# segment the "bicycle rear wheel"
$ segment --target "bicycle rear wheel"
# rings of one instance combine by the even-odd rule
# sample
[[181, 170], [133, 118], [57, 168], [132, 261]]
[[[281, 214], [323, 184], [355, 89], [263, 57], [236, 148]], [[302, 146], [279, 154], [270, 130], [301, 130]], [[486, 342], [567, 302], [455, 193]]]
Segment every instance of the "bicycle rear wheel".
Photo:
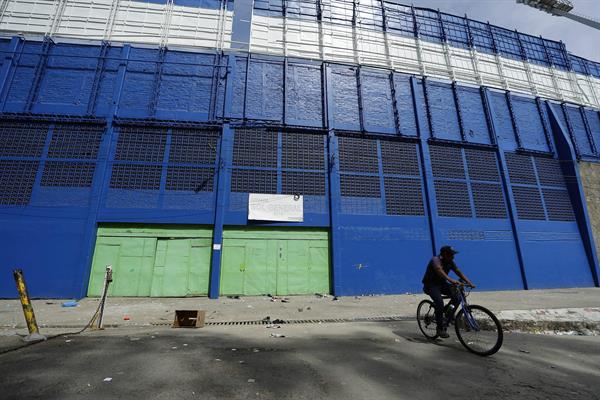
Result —
[[417, 310], [417, 319], [419, 327], [421, 331], [427, 338], [432, 339], [437, 338], [437, 326], [435, 318], [435, 307], [433, 302], [429, 300], [424, 300], [419, 303]]
[[461, 308], [455, 319], [455, 328], [457, 336], [462, 345], [475, 354], [482, 356], [488, 356], [497, 352], [501, 347], [503, 340], [503, 332], [502, 327], [499, 321], [493, 313], [484, 307], [476, 305], [470, 305], [467, 310]]

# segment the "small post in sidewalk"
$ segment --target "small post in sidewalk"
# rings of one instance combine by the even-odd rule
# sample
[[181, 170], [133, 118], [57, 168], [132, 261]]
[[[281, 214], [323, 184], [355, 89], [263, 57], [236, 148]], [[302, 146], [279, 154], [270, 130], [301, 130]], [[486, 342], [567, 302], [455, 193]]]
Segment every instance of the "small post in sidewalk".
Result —
[[97, 321], [97, 329], [103, 329], [103, 317], [104, 309], [108, 292], [109, 285], [112, 281], [112, 265], [107, 265], [106, 267], [104, 284], [102, 294], [100, 300], [101, 304], [100, 305], [100, 309]]
[[22, 270], [20, 269], [15, 269], [13, 273], [23, 310], [29, 333], [29, 335], [24, 338], [24, 341], [30, 342], [31, 341], [37, 341], [46, 340], [47, 338], [39, 333], [39, 329], [36, 321], [34, 312], [27, 291]]

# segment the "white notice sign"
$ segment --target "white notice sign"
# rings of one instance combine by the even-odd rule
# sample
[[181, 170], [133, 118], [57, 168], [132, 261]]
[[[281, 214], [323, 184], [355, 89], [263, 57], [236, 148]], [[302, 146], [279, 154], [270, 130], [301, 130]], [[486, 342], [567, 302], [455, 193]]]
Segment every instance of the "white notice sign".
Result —
[[299, 195], [258, 194], [250, 193], [249, 198], [248, 220], [276, 221], [291, 222], [303, 222], [303, 196]]

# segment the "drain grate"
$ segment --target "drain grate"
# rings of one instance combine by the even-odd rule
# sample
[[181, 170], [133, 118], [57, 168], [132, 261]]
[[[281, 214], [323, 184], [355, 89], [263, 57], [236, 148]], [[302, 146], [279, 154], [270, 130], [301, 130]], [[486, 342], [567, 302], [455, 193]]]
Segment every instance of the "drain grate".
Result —
[[[278, 325], [307, 324], [334, 323], [368, 322], [382, 322], [405, 321], [414, 319], [414, 318], [403, 316], [376, 316], [374, 317], [340, 318], [322, 319], [281, 320], [277, 319], [269, 321], [262, 320], [244, 321], [224, 321], [220, 322], [216, 321], [209, 321], [205, 322], [205, 326], [237, 326], [260, 325], [267, 325], [271, 324]], [[166, 323], [150, 323], [154, 326], [169, 326], [173, 324], [165, 322]]]

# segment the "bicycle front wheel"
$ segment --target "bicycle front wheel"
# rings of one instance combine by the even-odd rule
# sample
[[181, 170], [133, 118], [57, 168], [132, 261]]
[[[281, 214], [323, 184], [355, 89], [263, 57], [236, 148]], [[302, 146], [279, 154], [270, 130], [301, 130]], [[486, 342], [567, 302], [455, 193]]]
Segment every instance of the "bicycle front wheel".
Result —
[[497, 352], [501, 347], [503, 340], [503, 331], [500, 323], [496, 316], [490, 311], [482, 306], [474, 305], [469, 305], [466, 311], [464, 308], [460, 310], [455, 319], [455, 328], [457, 336], [462, 345], [472, 352], [481, 356], [488, 356]]
[[421, 331], [427, 338], [432, 339], [437, 338], [437, 326], [435, 318], [435, 307], [433, 302], [429, 300], [422, 300], [418, 306], [417, 311], [417, 319], [419, 327]]

